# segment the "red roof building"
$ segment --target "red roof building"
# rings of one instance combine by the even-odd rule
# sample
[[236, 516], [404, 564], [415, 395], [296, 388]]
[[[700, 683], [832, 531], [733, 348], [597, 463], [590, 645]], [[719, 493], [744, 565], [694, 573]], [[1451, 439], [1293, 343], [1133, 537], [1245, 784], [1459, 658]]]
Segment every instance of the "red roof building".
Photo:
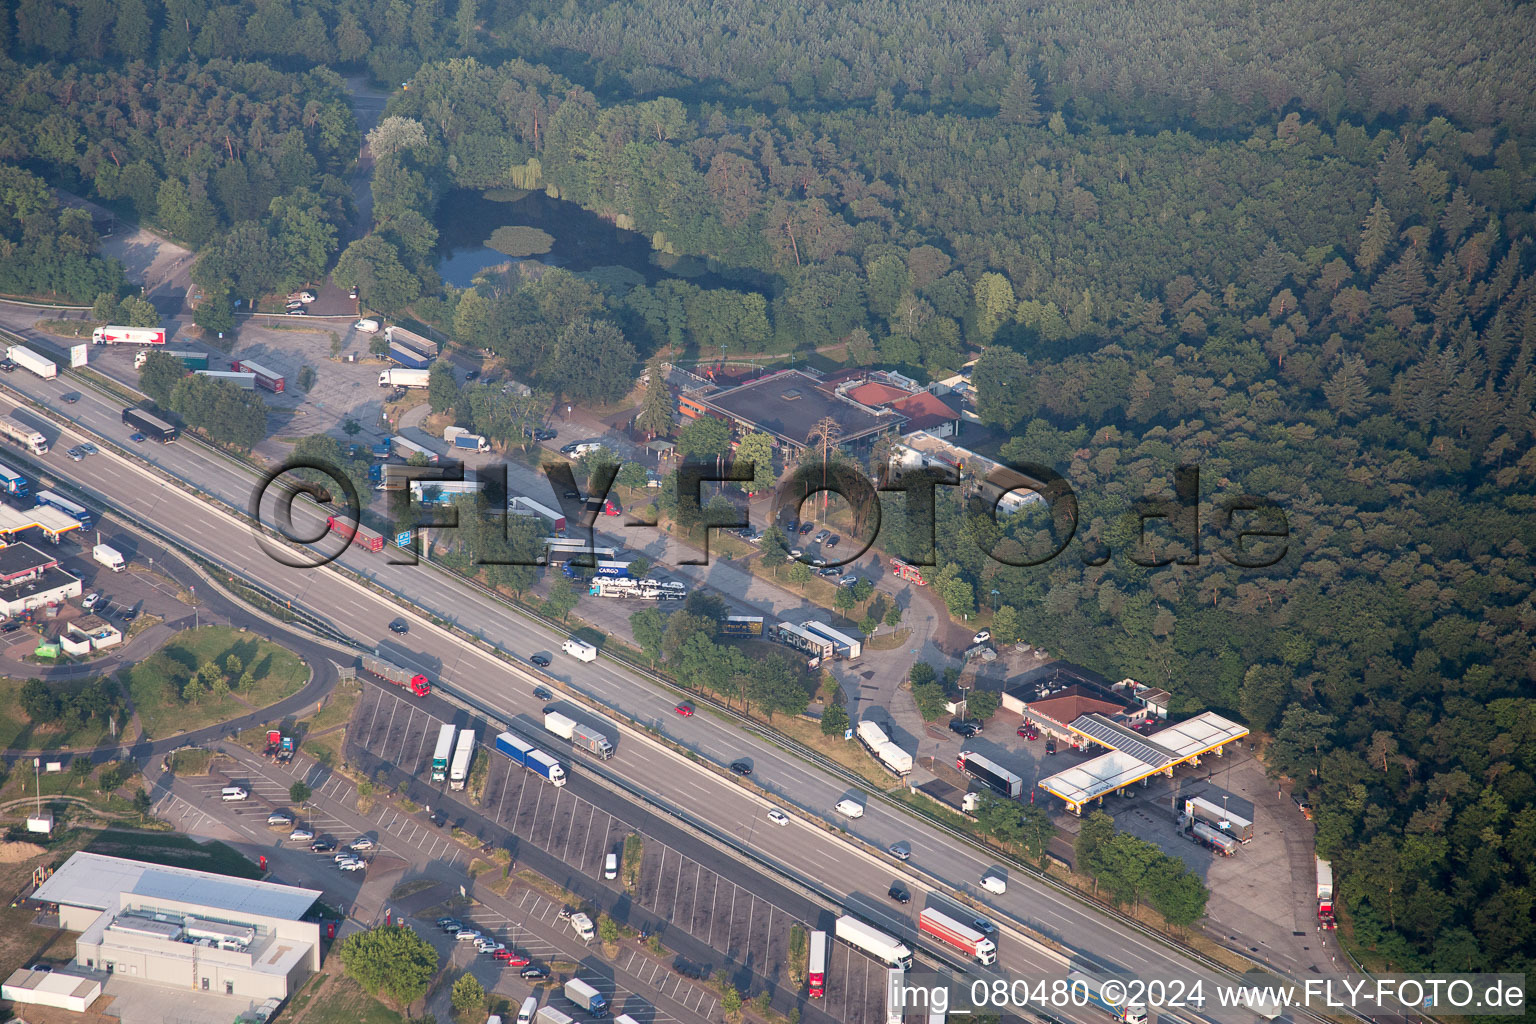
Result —
[[961, 414], [931, 392], [921, 391], [892, 402], [889, 407], [907, 417], [907, 430], [921, 430], [939, 437], [953, 436], [959, 432]]

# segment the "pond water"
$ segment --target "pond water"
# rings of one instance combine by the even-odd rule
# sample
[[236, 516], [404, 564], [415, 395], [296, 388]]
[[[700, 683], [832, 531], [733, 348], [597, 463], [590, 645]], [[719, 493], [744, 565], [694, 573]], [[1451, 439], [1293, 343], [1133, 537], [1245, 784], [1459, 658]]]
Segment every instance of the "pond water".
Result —
[[576, 272], [618, 266], [637, 272], [651, 285], [670, 277], [684, 278], [701, 287], [751, 288], [748, 284], [732, 281], [716, 273], [677, 274], [650, 262], [652, 251], [649, 239], [641, 233], [622, 229], [569, 201], [554, 199], [537, 190], [511, 202], [492, 200], [476, 190], [456, 190], [445, 195], [438, 208], [439, 254], [438, 270], [445, 281], [459, 287], [469, 287], [480, 270], [516, 260], [485, 245], [496, 227], [522, 225], [546, 231], [554, 240], [549, 253], [528, 258]]

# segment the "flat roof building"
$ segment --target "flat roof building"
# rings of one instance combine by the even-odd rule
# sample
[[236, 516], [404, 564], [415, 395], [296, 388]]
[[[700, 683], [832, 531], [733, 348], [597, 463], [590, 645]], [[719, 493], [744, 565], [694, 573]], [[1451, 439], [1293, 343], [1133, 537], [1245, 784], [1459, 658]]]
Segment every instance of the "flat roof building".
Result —
[[685, 393], [679, 399], [679, 410], [687, 420], [710, 414], [729, 422], [740, 432], [767, 432], [790, 459], [812, 444], [812, 434], [819, 423], [830, 419], [836, 426], [836, 446], [852, 448], [869, 445], [879, 435], [898, 429], [905, 419], [896, 412], [871, 409], [826, 390], [822, 381], [801, 370], [787, 370], [722, 390], [707, 387]]
[[72, 855], [30, 898], [59, 906], [60, 927], [78, 932], [75, 965], [161, 985], [253, 999], [286, 998], [320, 965], [320, 924], [303, 919], [321, 895], [320, 891], [82, 852]]
[[[12, 543], [0, 548], [0, 617], [13, 617], [34, 609], [62, 602], [82, 594], [81, 580], [60, 568], [59, 559], [25, 543]], [[65, 515], [54, 509], [46, 508], [41, 511]], [[0, 512], [14, 511], [0, 508]]]

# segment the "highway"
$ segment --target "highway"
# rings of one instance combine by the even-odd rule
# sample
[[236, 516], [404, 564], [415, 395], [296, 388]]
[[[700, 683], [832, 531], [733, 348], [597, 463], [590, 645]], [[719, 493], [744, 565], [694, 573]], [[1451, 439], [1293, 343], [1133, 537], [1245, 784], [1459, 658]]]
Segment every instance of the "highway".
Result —
[[[880, 802], [870, 801], [863, 817], [850, 822], [831, 809], [850, 789], [774, 745], [705, 713], [686, 719], [673, 713], [676, 696], [606, 658], [585, 665], [557, 652], [564, 637], [526, 619], [496, 601], [427, 567], [391, 565], [386, 554], [353, 549], [342, 554], [340, 563], [394, 593], [405, 595], [418, 608], [523, 659], [537, 650], [554, 652], [553, 676], [720, 765], [743, 757], [752, 763], [754, 784], [882, 850], [897, 839], [911, 842], [913, 862], [980, 906], [1006, 915], [1112, 966], [1149, 978], [1214, 975], [1193, 965], [1179, 953], [1029, 878], [1012, 873], [1006, 895], [986, 894], [977, 883], [991, 862], [982, 854]], [[339, 631], [369, 643], [391, 640], [385, 625], [402, 614], [401, 607], [329, 569], [296, 568], [272, 559], [252, 532], [131, 459], [108, 453], [76, 463], [68, 460], [54, 430], [45, 429], [55, 447], [43, 460], [51, 471], [142, 521], [152, 522], [178, 541], [327, 620]], [[609, 764], [637, 786], [685, 808], [719, 834], [748, 839], [766, 860], [795, 875], [820, 882], [833, 896], [910, 938], [915, 910], [898, 912], [884, 897], [885, 886], [902, 874], [895, 862], [860, 849], [831, 832], [798, 826], [784, 830], [763, 825], [764, 804], [743, 797], [739, 783], [705, 770], [681, 770], [675, 758], [642, 754], [634, 741]], [[8, 385], [87, 429], [81, 436], [107, 440], [235, 508], [249, 507], [257, 483], [251, 471], [191, 443], [131, 444], [121, 420], [121, 405], [67, 378], [47, 382], [20, 371], [4, 381]], [[536, 715], [542, 704], [529, 692], [535, 679], [408, 612], [412, 631], [391, 648], [410, 652], [420, 667], [503, 718]], [[1060, 966], [1004, 933], [1000, 966], [1011, 972], [1060, 972]], [[909, 877], [919, 899], [927, 888], [917, 876]], [[70, 391], [82, 395], [74, 405], [60, 401]]]

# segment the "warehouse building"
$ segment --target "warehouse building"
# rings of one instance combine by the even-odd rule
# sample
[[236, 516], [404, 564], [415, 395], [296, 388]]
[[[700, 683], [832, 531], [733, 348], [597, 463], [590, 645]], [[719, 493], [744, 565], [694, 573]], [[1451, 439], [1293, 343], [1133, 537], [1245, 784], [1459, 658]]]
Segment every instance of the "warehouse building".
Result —
[[82, 852], [72, 855], [30, 898], [58, 906], [60, 927], [80, 933], [76, 943], [75, 965], [158, 985], [240, 997], [245, 1000], [284, 999], [320, 966], [320, 924], [305, 918], [321, 895], [320, 891]]

